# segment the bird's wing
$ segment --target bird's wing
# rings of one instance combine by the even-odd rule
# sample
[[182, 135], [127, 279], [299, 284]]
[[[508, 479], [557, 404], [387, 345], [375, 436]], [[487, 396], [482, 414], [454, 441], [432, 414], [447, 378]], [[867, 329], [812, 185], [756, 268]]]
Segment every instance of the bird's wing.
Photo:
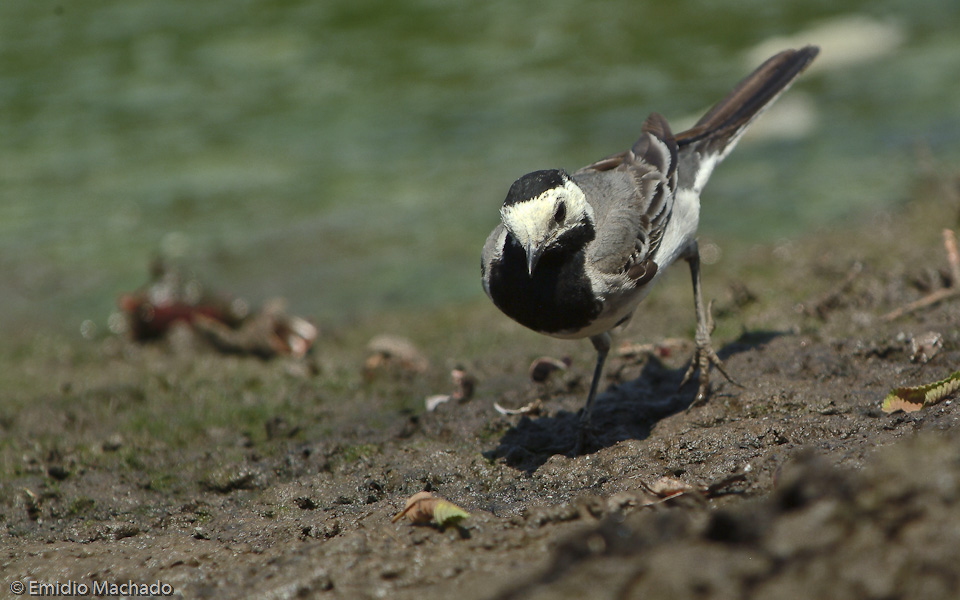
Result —
[[679, 190], [693, 190], [698, 196], [713, 170], [730, 152], [751, 123], [784, 92], [815, 58], [820, 50], [815, 46], [807, 46], [797, 50], [786, 50], [770, 58], [744, 79], [723, 99], [712, 108], [690, 129], [676, 135], [679, 152]]
[[653, 277], [657, 268], [650, 258], [659, 246], [672, 208], [677, 175], [678, 159], [677, 145], [665, 119], [654, 112], [644, 124], [642, 135], [630, 150], [604, 159], [575, 172], [572, 177], [583, 190], [594, 211], [596, 237], [588, 250], [587, 260], [599, 271], [610, 274], [625, 273], [639, 285]]
[[489, 269], [494, 260], [500, 258], [503, 248], [506, 231], [502, 223], [497, 225], [488, 237], [484, 245], [481, 256], [481, 277], [483, 287], [488, 296], [490, 296], [489, 281], [490, 274]]

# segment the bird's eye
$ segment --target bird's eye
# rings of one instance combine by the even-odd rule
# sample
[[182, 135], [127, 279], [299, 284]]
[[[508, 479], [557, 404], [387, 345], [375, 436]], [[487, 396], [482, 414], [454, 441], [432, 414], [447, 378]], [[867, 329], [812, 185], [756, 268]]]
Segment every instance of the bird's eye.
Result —
[[555, 213], [554, 217], [555, 221], [559, 224], [563, 224], [566, 216], [566, 209], [565, 204], [561, 202], [557, 207]]

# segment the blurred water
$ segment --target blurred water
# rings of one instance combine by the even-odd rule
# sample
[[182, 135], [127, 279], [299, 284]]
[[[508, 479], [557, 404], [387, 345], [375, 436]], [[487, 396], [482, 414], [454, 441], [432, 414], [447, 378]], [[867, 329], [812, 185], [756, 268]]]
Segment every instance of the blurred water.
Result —
[[0, 329], [54, 326], [76, 330], [84, 318], [103, 323], [117, 294], [143, 283], [149, 258], [162, 253], [190, 266], [214, 284], [257, 302], [275, 294], [288, 297], [295, 312], [330, 320], [398, 306], [430, 306], [477, 297], [479, 251], [509, 184], [525, 171], [554, 166], [571, 169], [631, 145], [646, 114], [656, 109], [677, 125], [687, 124], [755, 66], [760, 44], [824, 43], [823, 67], [811, 70], [784, 100], [780, 116], [772, 113], [717, 172], [706, 193], [701, 233], [723, 243], [776, 239], [903, 200], [917, 172], [916, 147], [925, 144], [948, 166], [960, 157], [960, 8], [956, 0], [872, 1], [711, 2], [614, 0], [602, 3], [490, 0], [454, 3], [425, 0], [223, 1], [218, 2], [101, 0], [81, 3], [9, 0], [0, 3]]

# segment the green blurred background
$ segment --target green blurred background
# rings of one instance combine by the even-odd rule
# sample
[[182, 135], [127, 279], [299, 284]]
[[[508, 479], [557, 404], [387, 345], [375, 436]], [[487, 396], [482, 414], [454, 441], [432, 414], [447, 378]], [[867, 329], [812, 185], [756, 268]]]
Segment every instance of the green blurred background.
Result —
[[80, 334], [80, 322], [91, 319], [104, 332], [117, 295], [144, 284], [151, 258], [164, 255], [196, 272], [208, 284], [258, 303], [271, 296], [287, 297], [292, 312], [326, 321], [363, 318], [375, 312], [472, 302], [481, 296], [478, 255], [510, 182], [525, 172], [545, 167], [573, 168], [631, 145], [649, 111], [660, 111], [678, 128], [687, 125], [773, 50], [810, 41], [825, 46], [817, 68], [812, 69], [716, 174], [705, 195], [701, 233], [724, 248], [794, 236], [903, 201], [918, 173], [918, 148], [953, 166], [960, 155], [960, 7], [956, 0], [651, 1], [617, 0], [602, 2], [485, 0], [468, 2], [354, 0], [264, 1], [4, 0], [0, 5], [0, 334], [53, 329]]

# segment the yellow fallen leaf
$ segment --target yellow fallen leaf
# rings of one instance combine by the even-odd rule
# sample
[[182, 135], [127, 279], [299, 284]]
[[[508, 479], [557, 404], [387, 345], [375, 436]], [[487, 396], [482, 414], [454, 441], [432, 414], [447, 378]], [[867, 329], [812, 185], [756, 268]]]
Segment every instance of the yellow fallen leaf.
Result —
[[434, 508], [433, 518], [435, 523], [441, 527], [454, 524], [465, 518], [469, 517], [470, 514], [458, 506], [450, 502], [441, 499]]
[[693, 486], [675, 478], [664, 476], [648, 486], [650, 492], [661, 498], [674, 496], [699, 490]]
[[890, 413], [900, 410], [907, 412], [914, 412], [924, 407], [938, 402], [950, 395], [960, 390], [960, 371], [956, 371], [945, 379], [928, 384], [912, 387], [902, 387], [893, 389], [884, 400], [881, 408], [883, 412]]
[[914, 402], [907, 399], [902, 395], [896, 392], [902, 392], [903, 388], [898, 388], [884, 399], [881, 409], [886, 413], [892, 413], [898, 411], [902, 411], [906, 413], [914, 412], [920, 410], [923, 406], [922, 402]]
[[393, 517], [392, 522], [396, 522], [405, 516], [413, 524], [423, 524], [432, 522], [440, 527], [447, 527], [471, 515], [460, 507], [442, 498], [434, 496], [429, 492], [424, 491], [413, 495], [409, 498], [403, 511]]

